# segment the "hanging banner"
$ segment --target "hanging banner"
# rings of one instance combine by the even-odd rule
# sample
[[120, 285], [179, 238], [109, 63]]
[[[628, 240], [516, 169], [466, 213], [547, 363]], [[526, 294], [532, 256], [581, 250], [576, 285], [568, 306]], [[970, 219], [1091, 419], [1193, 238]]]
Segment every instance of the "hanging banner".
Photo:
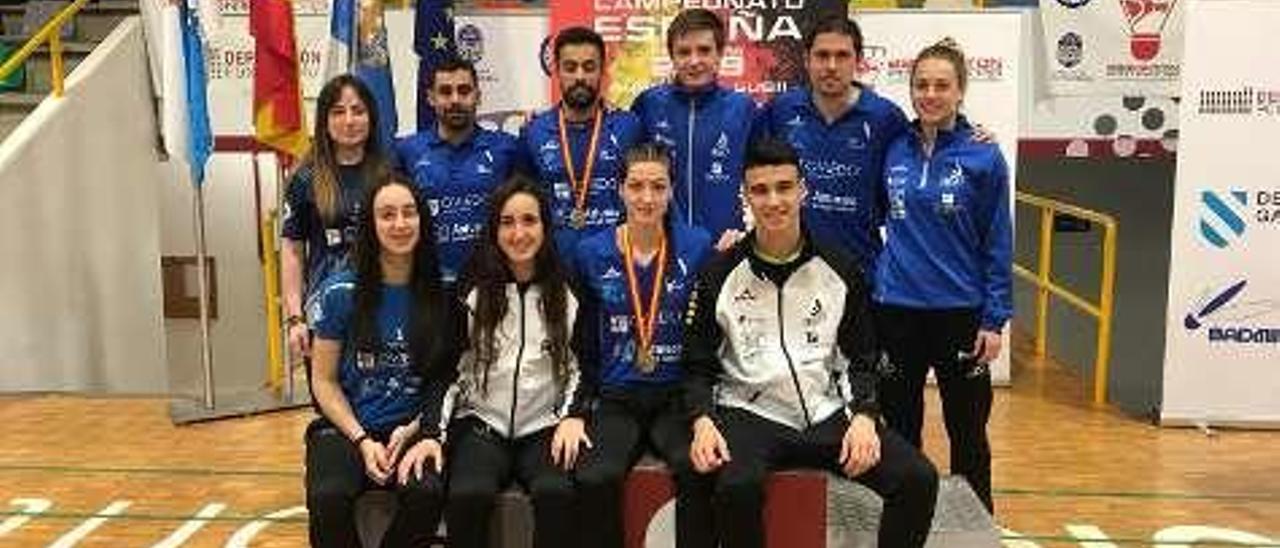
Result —
[[1048, 83], [1050, 95], [1153, 95], [1169, 96], [1177, 94], [1183, 51], [1183, 11], [1187, 0], [1045, 0], [1039, 5], [1043, 20]]
[[[920, 50], [949, 36], [957, 42], [968, 62], [969, 82], [964, 101], [964, 113], [970, 120], [991, 130], [997, 137], [1009, 168], [1011, 205], [1016, 184], [1017, 145], [1020, 124], [1023, 68], [1022, 49], [1024, 14], [1016, 11], [930, 12], [898, 10], [862, 12], [855, 17], [864, 32], [864, 63], [860, 80], [897, 104], [913, 119], [909, 81], [911, 64]], [[1008, 384], [1010, 380], [1009, 351], [1005, 351], [992, 367], [992, 383]], [[1006, 334], [1005, 349], [1009, 348]]]
[[[694, 0], [657, 0], [650, 2], [637, 2], [630, 0], [596, 0], [592, 2], [549, 2], [552, 34], [568, 26], [580, 25], [593, 28], [605, 38], [608, 51], [607, 73], [611, 79], [605, 95], [610, 102], [625, 108], [644, 89], [667, 78], [672, 70], [666, 47], [666, 29], [681, 9], [699, 7], [711, 9], [723, 18], [727, 26], [727, 43], [722, 55], [721, 84], [749, 93], [760, 102], [804, 80], [802, 34], [815, 18], [833, 13], [843, 15], [847, 13], [847, 0], [777, 0], [770, 2], [738, 2]], [[549, 41], [544, 47], [544, 68], [549, 72]]]
[[1274, 253], [1280, 246], [1280, 156], [1268, 136], [1280, 133], [1280, 72], [1261, 68], [1280, 66], [1280, 49], [1259, 46], [1271, 43], [1280, 23], [1280, 3], [1270, 0], [1191, 0], [1188, 4], [1187, 52], [1181, 92], [1180, 149], [1177, 165], [1161, 420], [1167, 423], [1209, 423], [1280, 424], [1280, 282], [1280, 263]]

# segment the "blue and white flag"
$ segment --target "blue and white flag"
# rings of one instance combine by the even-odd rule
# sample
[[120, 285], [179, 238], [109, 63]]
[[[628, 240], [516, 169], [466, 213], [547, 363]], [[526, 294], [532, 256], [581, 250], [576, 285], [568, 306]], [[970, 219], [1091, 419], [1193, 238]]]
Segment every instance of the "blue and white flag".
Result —
[[217, 10], [206, 0], [171, 0], [163, 9], [165, 51], [175, 52], [163, 58], [163, 101], [162, 126], [166, 151], [171, 159], [183, 163], [189, 168], [193, 185], [203, 185], [206, 165], [213, 149], [213, 141], [208, 112], [205, 48], [209, 21], [201, 21], [210, 17], [210, 10]]
[[389, 147], [397, 131], [398, 122], [384, 14], [384, 2], [380, 0], [333, 0], [331, 13], [330, 36], [325, 75], [327, 80], [344, 73], [353, 74], [369, 88], [375, 99], [378, 122], [379, 138], [384, 147]]

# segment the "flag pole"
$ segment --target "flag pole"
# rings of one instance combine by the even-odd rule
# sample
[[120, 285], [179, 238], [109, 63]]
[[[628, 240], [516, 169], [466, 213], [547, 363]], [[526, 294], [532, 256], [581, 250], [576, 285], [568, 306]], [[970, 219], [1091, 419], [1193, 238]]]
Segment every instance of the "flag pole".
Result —
[[[283, 190], [288, 183], [287, 178], [287, 173], [290, 156], [277, 151], [276, 204], [283, 202]], [[296, 391], [294, 377], [294, 356], [290, 355], [288, 360], [283, 364], [285, 396], [284, 401], [290, 404], [295, 403]], [[277, 257], [280, 249], [280, 232], [273, 213], [271, 228], [271, 241], [273, 245], [271, 251], [273, 257]], [[278, 268], [274, 268], [273, 273], [278, 279], [280, 272]], [[277, 302], [281, 301], [277, 292]], [[277, 330], [280, 323], [277, 318]]]
[[203, 184], [194, 184], [194, 204], [196, 225], [197, 269], [199, 300], [200, 337], [201, 362], [204, 379], [204, 404], [206, 409], [212, 410], [215, 406], [215, 397], [212, 349], [210, 333], [210, 305], [209, 301], [207, 261], [207, 243], [206, 238]]

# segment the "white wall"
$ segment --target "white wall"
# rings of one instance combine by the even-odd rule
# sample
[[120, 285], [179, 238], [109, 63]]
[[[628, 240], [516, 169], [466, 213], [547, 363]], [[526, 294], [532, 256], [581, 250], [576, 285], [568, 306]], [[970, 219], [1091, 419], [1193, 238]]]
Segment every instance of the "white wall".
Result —
[[140, 21], [135, 18], [119, 26], [69, 77], [64, 99], [46, 99], [0, 147], [0, 372], [0, 391], [96, 391], [158, 393], [167, 391], [162, 330], [162, 298], [159, 265], [160, 237], [156, 186], [163, 183], [155, 150], [155, 118], [149, 88], [148, 64]]
[[[218, 318], [211, 322], [211, 345], [213, 349], [214, 386], [217, 395], [253, 391], [267, 381], [266, 324], [261, 265], [257, 251], [257, 221], [253, 191], [252, 159], [250, 155], [217, 153], [212, 156], [206, 171], [205, 200], [206, 243], [209, 255], [216, 260]], [[199, 345], [199, 321], [194, 319], [166, 319], [164, 335], [168, 351], [169, 389], [176, 394], [196, 395], [202, 393], [203, 383]], [[187, 184], [165, 184], [160, 187], [160, 249], [164, 255], [194, 256], [196, 247], [193, 214], [193, 189]], [[261, 156], [265, 201], [274, 205], [274, 162], [268, 153]], [[179, 174], [173, 173], [171, 180], [177, 180]]]

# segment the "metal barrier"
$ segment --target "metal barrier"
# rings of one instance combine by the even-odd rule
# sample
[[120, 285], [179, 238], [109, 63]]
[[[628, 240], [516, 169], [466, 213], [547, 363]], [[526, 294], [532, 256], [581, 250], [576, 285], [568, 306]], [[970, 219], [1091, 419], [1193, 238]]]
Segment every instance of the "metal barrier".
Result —
[[[1112, 333], [1116, 252], [1118, 223], [1111, 216], [1055, 200], [1017, 191], [1017, 202], [1038, 208], [1040, 212], [1040, 227], [1037, 271], [1033, 272], [1014, 262], [1013, 273], [1037, 286], [1035, 349], [1036, 357], [1043, 358], [1047, 353], [1049, 295], [1053, 294], [1075, 308], [1095, 318], [1098, 324], [1095, 359], [1093, 400], [1096, 405], [1107, 401], [1109, 363]], [[1057, 212], [1095, 222], [1103, 227], [1102, 270], [1100, 293], [1096, 304], [1055, 283], [1052, 278], [1052, 253], [1054, 217]]]
[[77, 0], [60, 11], [47, 22], [16, 52], [0, 66], [0, 80], [6, 78], [15, 71], [44, 43], [48, 41], [51, 61], [51, 69], [52, 95], [56, 97], [62, 97], [64, 93], [64, 71], [62, 39], [60, 35], [62, 26], [72, 19], [85, 5], [89, 0]]

